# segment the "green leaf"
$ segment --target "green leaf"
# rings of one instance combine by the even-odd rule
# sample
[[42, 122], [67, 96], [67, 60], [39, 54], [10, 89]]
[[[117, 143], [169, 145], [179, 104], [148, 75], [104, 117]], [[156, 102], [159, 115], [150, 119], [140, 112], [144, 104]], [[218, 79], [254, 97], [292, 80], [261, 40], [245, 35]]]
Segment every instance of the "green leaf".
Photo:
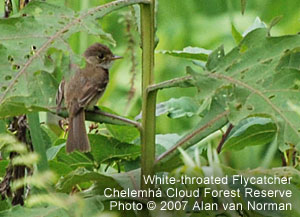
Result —
[[46, 149], [44, 140], [42, 134], [41, 126], [40, 125], [39, 114], [37, 113], [31, 113], [27, 115], [28, 123], [30, 130], [31, 134], [32, 143], [34, 150], [39, 156], [39, 160], [37, 164], [37, 167], [40, 172], [48, 169], [48, 164], [46, 154]]
[[0, 163], [0, 177], [3, 177], [4, 176], [6, 172], [6, 168], [8, 165], [9, 161], [7, 160], [1, 160]]
[[0, 134], [6, 133], [7, 131], [6, 124], [4, 120], [0, 120]]
[[176, 143], [180, 138], [181, 137], [177, 134], [171, 133], [173, 134], [156, 134], [155, 138], [156, 148], [156, 155], [159, 155], [171, 148], [172, 148], [172, 146], [176, 144]]
[[[194, 82], [193, 82], [196, 87], [198, 87], [198, 93], [197, 97], [199, 101], [204, 101], [206, 100], [208, 104], [210, 103], [216, 89], [217, 88], [221, 85], [221, 82], [214, 79], [210, 78], [209, 77], [205, 78], [199, 73], [198, 73], [191, 68], [192, 67], [187, 67], [187, 73], [193, 75]], [[210, 66], [207, 67], [214, 67], [212, 61]]]
[[177, 57], [192, 59], [197, 60], [207, 61], [208, 56], [211, 52], [210, 50], [202, 49], [204, 48], [192, 47], [187, 47], [182, 50], [183, 51], [174, 50], [170, 51], [166, 50], [157, 51], [157, 53], [165, 54]]
[[[49, 159], [53, 159], [59, 162], [64, 163], [75, 169], [79, 167], [84, 167], [88, 169], [92, 170], [94, 166], [93, 160], [95, 160], [99, 163], [109, 160], [128, 160], [137, 158], [140, 154], [140, 146], [120, 141], [112, 137], [109, 137], [97, 134], [90, 134], [89, 139], [91, 146], [91, 153], [86, 154], [76, 151], [70, 154], [67, 154], [64, 147], [65, 143], [58, 145], [54, 146], [47, 150], [47, 155]], [[58, 143], [63, 142], [59, 140]]]
[[100, 135], [96, 134], [90, 134], [89, 137], [90, 142], [92, 151], [91, 153], [96, 161], [99, 163], [101, 163], [107, 160], [122, 159], [134, 159], [140, 155], [140, 146], [123, 142], [120, 141], [114, 138]]
[[259, 145], [264, 145], [269, 143], [273, 140], [275, 136], [277, 131], [277, 127], [273, 120], [269, 118], [261, 117], [250, 117], [241, 121], [238, 125], [233, 128], [224, 144], [222, 151], [229, 150], [240, 150], [248, 146]]
[[59, 176], [60, 178], [60, 176], [64, 176], [73, 171], [72, 170], [72, 169], [68, 164], [61, 162], [53, 160], [52, 160], [50, 161], [49, 162], [49, 167], [51, 170], [53, 172]]
[[[58, 139], [58, 135], [54, 133], [54, 131], [48, 126], [51, 124], [43, 125], [41, 123], [41, 127], [43, 139], [45, 141], [45, 145], [46, 149], [50, 148], [54, 142]], [[53, 115], [51, 113], [47, 113], [47, 115], [49, 114]], [[57, 124], [56, 126], [61, 130]]]
[[[95, 184], [90, 188], [82, 192], [82, 196], [89, 197], [97, 195], [104, 195], [104, 191], [109, 188], [119, 190], [123, 189], [127, 190], [140, 189], [141, 175], [141, 171], [140, 169], [136, 169], [128, 172], [119, 173], [115, 174], [103, 174], [92, 172], [88, 172], [88, 174], [92, 175], [97, 178], [93, 179], [93, 180]], [[116, 199], [123, 199], [125, 198], [119, 197], [113, 197]], [[138, 200], [138, 198], [131, 198], [134, 200]], [[107, 198], [103, 197], [103, 200], [107, 200]]]
[[[172, 98], [167, 101], [160, 103], [156, 105], [156, 116], [159, 116], [167, 113], [168, 117], [174, 119], [184, 117], [191, 117], [195, 115], [197, 115], [200, 105], [196, 102], [196, 100], [190, 97], [183, 97], [179, 98]], [[141, 112], [139, 115], [135, 117], [135, 120], [140, 120], [142, 116]]]
[[[300, 61], [299, 63], [300, 55], [300, 47], [298, 47], [291, 50], [286, 50], [284, 54], [281, 58], [276, 68], [277, 72], [278, 71], [286, 69], [292, 69], [300, 71]], [[299, 83], [297, 82], [295, 82], [295, 85], [299, 85]]]
[[110, 176], [87, 170], [84, 168], [78, 168], [59, 180], [59, 181], [56, 186], [59, 191], [64, 192], [70, 192], [72, 189], [72, 187], [78, 184], [86, 182], [92, 183], [90, 182], [96, 182], [100, 184], [104, 187], [105, 185], [105, 188], [103, 188], [101, 193], [103, 194], [104, 189], [107, 188], [112, 188], [121, 189], [118, 183], [111, 177]]
[[115, 138], [122, 142], [126, 142], [128, 143], [132, 142], [137, 138], [139, 137], [139, 132], [137, 128], [129, 126], [122, 126], [109, 124], [105, 124], [106, 127], [112, 135]]
[[264, 22], [260, 21], [262, 20], [258, 17], [257, 16], [253, 24], [244, 32], [242, 36], [244, 37], [249, 33], [257, 29], [261, 28], [266, 29], [267, 27], [267, 26]]
[[0, 203], [0, 214], [1, 216], [1, 212], [6, 210], [10, 209], [12, 205], [10, 204], [8, 200], [1, 200]]
[[300, 57], [299, 53], [300, 41], [300, 35], [293, 35], [277, 37], [268, 37], [265, 29], [260, 28], [248, 33], [239, 46], [235, 48], [221, 59], [210, 72], [199, 73], [194, 77], [202, 98], [206, 96], [200, 91], [204, 91], [209, 97], [216, 97], [224, 101], [230, 111], [230, 122], [235, 125], [241, 120], [251, 115], [264, 114], [272, 118], [275, 122], [277, 126], [278, 142], [282, 151], [290, 146], [284, 144], [294, 144], [299, 150], [300, 146], [300, 119], [296, 112], [291, 110], [288, 104], [288, 100], [298, 107], [300, 100], [299, 81], [300, 77], [299, 68]]
[[191, 117], [197, 114], [198, 108], [199, 108], [199, 104], [193, 98], [189, 97], [182, 97], [180, 98], [171, 98], [170, 100], [157, 104], [156, 109], [156, 116], [159, 116], [163, 114], [167, 113], [170, 118], [174, 119], [184, 117]]
[[[35, 111], [47, 111], [47, 105], [53, 104], [55, 100], [54, 100], [56, 92], [56, 82], [50, 74], [45, 72], [42, 72], [31, 76], [30, 80], [20, 79], [11, 94], [7, 98], [0, 106], [0, 116], [3, 117], [10, 116], [14, 116]], [[0, 85], [4, 85], [5, 89], [9, 86], [0, 82]], [[4, 83], [8, 83], [6, 80]]]
[[221, 61], [225, 54], [224, 47], [223, 45], [222, 45], [212, 52], [209, 56], [206, 64], [206, 68], [209, 70], [213, 70], [218, 64]]
[[[226, 111], [224, 111], [224, 106], [220, 100], [217, 99], [212, 101], [211, 105], [206, 109], [204, 117], [202, 118], [194, 129], [183, 136], [175, 143], [177, 144], [181, 141], [193, 135], [187, 142], [183, 143], [180, 147], [185, 150], [190, 147], [196, 144], [209, 135], [218, 130], [222, 128], [227, 122]], [[160, 160], [155, 166], [155, 172], [164, 171], [170, 171], [181, 165], [183, 163], [180, 159], [180, 154], [178, 148]], [[200, 133], [194, 133], [201, 128], [208, 124], [210, 125], [206, 129], [199, 132]], [[166, 150], [169, 151], [170, 149]]]
[[96, 19], [98, 19], [113, 11], [126, 6], [147, 1], [143, 0], [121, 0], [116, 3], [114, 2], [107, 5], [94, 8], [86, 12], [79, 13], [73, 11], [69, 8], [48, 3], [44, 1], [32, 1], [18, 14], [7, 19], [0, 19], [0, 26], [1, 31], [0, 40], [0, 58], [3, 60], [0, 66], [0, 77], [5, 79], [0, 80], [0, 117], [11, 116], [18, 115], [34, 111], [46, 111], [55, 106], [55, 94], [58, 86], [58, 82], [53, 76], [53, 72], [55, 68], [54, 57], [53, 53], [48, 53], [49, 48], [59, 51], [68, 51], [72, 61], [76, 63], [81, 62], [81, 58], [74, 54], [66, 42], [70, 36], [77, 32], [85, 32], [99, 36], [107, 40], [113, 44], [114, 42], [110, 35], [104, 32]]
[[[65, 144], [65, 140], [63, 139], [59, 139], [54, 146], [50, 147], [46, 152], [48, 162], [49, 160], [53, 160], [62, 148], [64, 148], [66, 144]], [[60, 144], [61, 145], [56, 145], [56, 144]], [[62, 143], [63, 141], [64, 143]]]
[[[94, 168], [94, 164], [91, 158], [86, 154], [76, 151], [69, 154], [67, 154], [65, 148], [63, 148], [61, 147], [59, 151], [56, 155], [56, 158], [53, 159], [59, 162], [61, 162], [66, 164], [73, 169], [75, 169], [79, 167], [84, 167], [91, 170]], [[55, 151], [54, 149], [53, 151]]]
[[141, 169], [136, 169], [131, 171], [120, 173], [108, 175], [111, 177], [124, 189], [128, 189], [132, 190], [136, 189], [140, 189], [141, 175]]
[[238, 31], [232, 22], [231, 27], [231, 32], [234, 39], [237, 45], [242, 41], [243, 37]]

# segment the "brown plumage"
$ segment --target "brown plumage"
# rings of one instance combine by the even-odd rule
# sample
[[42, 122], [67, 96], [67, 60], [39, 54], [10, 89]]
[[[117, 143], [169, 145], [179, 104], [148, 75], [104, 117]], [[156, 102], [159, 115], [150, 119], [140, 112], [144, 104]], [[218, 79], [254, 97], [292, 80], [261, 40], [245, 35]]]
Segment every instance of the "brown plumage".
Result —
[[99, 43], [91, 45], [84, 53], [84, 56], [86, 60], [86, 67], [78, 70], [71, 79], [64, 84], [64, 88], [59, 87], [59, 90], [63, 90], [64, 92], [57, 95], [61, 97], [63, 96], [65, 100], [65, 103], [69, 113], [69, 123], [68, 136], [66, 144], [66, 151], [69, 153], [78, 150], [82, 152], [87, 152], [91, 150], [85, 126], [85, 114], [84, 109], [88, 108], [92, 108], [103, 94], [109, 81], [109, 69], [113, 60], [121, 58], [120, 57], [114, 56], [108, 47]]

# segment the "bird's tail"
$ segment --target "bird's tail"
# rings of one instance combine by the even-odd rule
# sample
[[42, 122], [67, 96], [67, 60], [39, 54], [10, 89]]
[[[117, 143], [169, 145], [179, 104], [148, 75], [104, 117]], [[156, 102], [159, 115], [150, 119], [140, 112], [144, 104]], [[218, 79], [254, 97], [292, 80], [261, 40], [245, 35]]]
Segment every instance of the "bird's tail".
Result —
[[73, 151], [77, 150], [81, 152], [88, 152], [91, 150], [85, 126], [85, 113], [83, 109], [77, 113], [74, 117], [69, 118], [69, 127], [67, 140], [66, 145], [66, 152], [69, 153], [73, 152]]

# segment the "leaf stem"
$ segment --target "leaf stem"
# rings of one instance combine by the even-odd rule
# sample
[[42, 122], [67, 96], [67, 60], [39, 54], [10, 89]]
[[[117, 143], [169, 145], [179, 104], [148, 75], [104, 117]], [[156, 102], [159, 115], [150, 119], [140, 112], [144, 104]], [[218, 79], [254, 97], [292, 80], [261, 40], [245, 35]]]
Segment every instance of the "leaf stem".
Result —
[[233, 128], [234, 126], [231, 124], [230, 124], [225, 133], [225, 135], [224, 133], [217, 147], [217, 153], [219, 154], [221, 151], [222, 147], [226, 140], [229, 134]]
[[[193, 86], [192, 83], [194, 80], [192, 76], [183, 76], [185, 77], [181, 77], [168, 80], [157, 84], [153, 84], [148, 86], [147, 91], [148, 92], [156, 91], [164, 88], [179, 87], [191, 87]], [[184, 84], [182, 83], [185, 82]]]

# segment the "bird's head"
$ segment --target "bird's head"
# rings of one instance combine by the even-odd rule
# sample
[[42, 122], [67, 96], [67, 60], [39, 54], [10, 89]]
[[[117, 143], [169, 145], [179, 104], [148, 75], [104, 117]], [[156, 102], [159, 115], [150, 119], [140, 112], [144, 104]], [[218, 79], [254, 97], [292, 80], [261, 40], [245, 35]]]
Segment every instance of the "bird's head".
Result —
[[88, 48], [87, 49], [84, 53], [84, 56], [87, 62], [90, 64], [99, 66], [105, 69], [109, 69], [111, 66], [113, 61], [121, 58], [123, 58], [119, 56], [115, 56], [108, 47], [104, 45], [99, 43], [95, 43]]

